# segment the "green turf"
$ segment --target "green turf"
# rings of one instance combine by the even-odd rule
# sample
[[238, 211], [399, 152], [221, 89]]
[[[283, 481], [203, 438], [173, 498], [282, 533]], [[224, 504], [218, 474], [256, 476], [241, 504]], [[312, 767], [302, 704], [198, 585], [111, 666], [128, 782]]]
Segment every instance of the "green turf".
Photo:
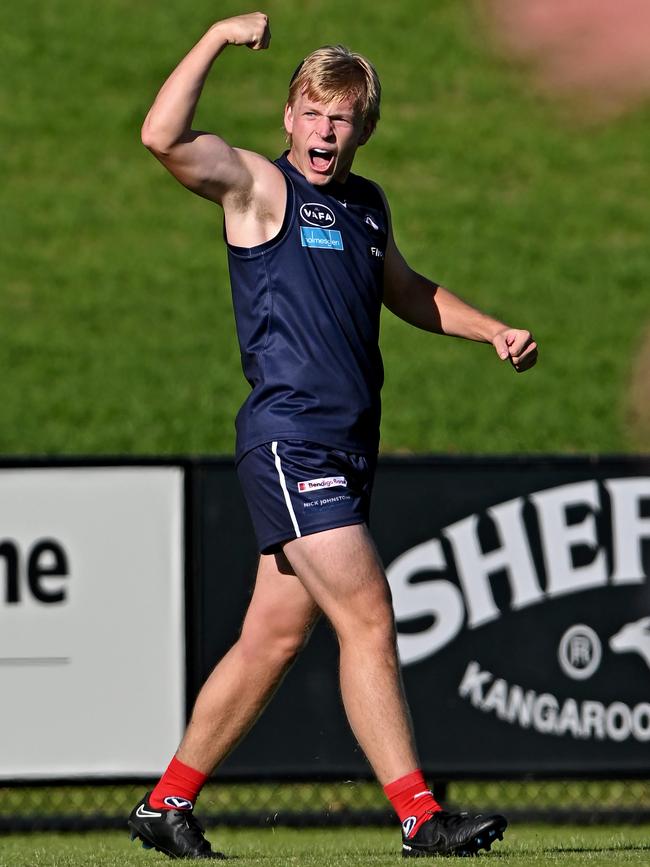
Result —
[[[330, 867], [361, 865], [372, 867], [403, 863], [399, 855], [399, 833], [388, 829], [292, 830], [279, 828], [274, 830], [212, 830], [209, 835], [214, 846], [223, 848], [239, 867], [250, 865], [272, 865], [276, 867]], [[533, 864], [602, 866], [636, 864], [647, 864], [650, 857], [650, 827], [581, 828], [565, 827], [550, 829], [545, 826], [520, 826], [509, 831], [501, 844], [496, 844], [491, 853], [481, 853], [481, 863], [515, 867]], [[43, 834], [13, 835], [0, 839], [0, 867], [80, 867], [87, 864], [102, 867], [131, 867], [170, 863], [168, 859], [157, 853], [143, 851], [138, 844], [129, 844], [127, 834], [112, 832], [103, 834], [65, 835]]]
[[[566, 122], [526, 87], [525, 79], [491, 54], [468, 3], [452, 0], [406, 0], [400, 4], [358, 0], [351, 15], [349, 0], [268, 0], [274, 41], [269, 52], [229, 49], [214, 69], [197, 120], [234, 143], [275, 156], [282, 148], [281, 111], [288, 76], [304, 53], [329, 40], [346, 42], [375, 59], [384, 84], [383, 116], [376, 137], [359, 154], [358, 170], [382, 182], [392, 203], [398, 241], [412, 265], [514, 324], [532, 327], [541, 344], [541, 366], [519, 377], [485, 348], [419, 333], [385, 315], [382, 340], [387, 370], [383, 448], [387, 451], [507, 452], [512, 451], [629, 451], [643, 444], [627, 425], [626, 393], [630, 372], [649, 314], [648, 110], [604, 126], [582, 127]], [[0, 105], [3, 206], [0, 212], [0, 406], [0, 453], [231, 453], [234, 415], [246, 392], [234, 335], [219, 210], [177, 186], [139, 143], [139, 123], [168, 71], [216, 16], [243, 11], [239, 2], [103, 0], [98, 2], [24, 0], [0, 5]]]

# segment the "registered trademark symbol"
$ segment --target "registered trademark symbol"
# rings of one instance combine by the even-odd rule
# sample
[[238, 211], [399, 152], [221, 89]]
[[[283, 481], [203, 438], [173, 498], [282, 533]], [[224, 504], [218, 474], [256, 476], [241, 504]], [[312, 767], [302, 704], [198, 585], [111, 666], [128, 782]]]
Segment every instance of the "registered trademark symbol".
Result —
[[590, 627], [583, 624], [574, 624], [563, 635], [558, 648], [558, 658], [561, 668], [567, 676], [577, 680], [585, 680], [592, 676], [599, 667], [602, 656], [602, 646], [598, 634]]

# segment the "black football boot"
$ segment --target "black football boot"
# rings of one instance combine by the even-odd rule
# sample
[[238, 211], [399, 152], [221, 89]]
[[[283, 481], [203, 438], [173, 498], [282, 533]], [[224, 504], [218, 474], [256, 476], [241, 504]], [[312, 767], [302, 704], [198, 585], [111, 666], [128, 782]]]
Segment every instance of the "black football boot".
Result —
[[414, 835], [408, 836], [409, 822], [411, 827], [416, 823], [407, 819], [403, 824], [402, 857], [421, 857], [441, 855], [470, 856], [477, 854], [481, 849], [490, 850], [492, 843], [496, 840], [501, 840], [508, 822], [502, 815], [480, 816], [470, 816], [466, 813], [451, 813], [443, 810], [431, 813], [430, 818], [422, 823]]
[[149, 804], [150, 791], [136, 806], [131, 813], [128, 820], [132, 841], [138, 838], [142, 841], [144, 848], [156, 850], [174, 859], [205, 859], [224, 860], [226, 856], [219, 852], [214, 852], [205, 837], [201, 826], [193, 814], [190, 801], [186, 802], [190, 807], [182, 809], [158, 810]]

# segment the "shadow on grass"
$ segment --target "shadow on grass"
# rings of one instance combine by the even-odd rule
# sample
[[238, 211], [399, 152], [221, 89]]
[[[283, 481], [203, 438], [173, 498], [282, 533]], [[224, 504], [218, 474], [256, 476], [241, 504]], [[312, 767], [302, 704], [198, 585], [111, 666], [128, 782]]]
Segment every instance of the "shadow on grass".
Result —
[[650, 851], [650, 843], [631, 843], [629, 844], [602, 846], [577, 846], [573, 847], [557, 846], [544, 847], [537, 849], [528, 849], [527, 847], [513, 848], [507, 851], [491, 851], [488, 856], [493, 859], [502, 858], [511, 858], [515, 856], [533, 855], [596, 854]]

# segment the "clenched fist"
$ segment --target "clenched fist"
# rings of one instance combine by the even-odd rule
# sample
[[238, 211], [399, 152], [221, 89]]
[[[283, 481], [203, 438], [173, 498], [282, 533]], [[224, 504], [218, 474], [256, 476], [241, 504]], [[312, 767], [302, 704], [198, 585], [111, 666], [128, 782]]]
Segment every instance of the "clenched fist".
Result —
[[229, 45], [245, 45], [254, 50], [267, 49], [270, 43], [271, 37], [268, 15], [260, 12], [255, 12], [222, 20], [213, 25], [213, 29], [217, 29]]
[[536, 363], [538, 355], [537, 344], [528, 330], [507, 328], [496, 334], [492, 341], [497, 353], [502, 360], [509, 359], [516, 372], [522, 372], [530, 368]]

